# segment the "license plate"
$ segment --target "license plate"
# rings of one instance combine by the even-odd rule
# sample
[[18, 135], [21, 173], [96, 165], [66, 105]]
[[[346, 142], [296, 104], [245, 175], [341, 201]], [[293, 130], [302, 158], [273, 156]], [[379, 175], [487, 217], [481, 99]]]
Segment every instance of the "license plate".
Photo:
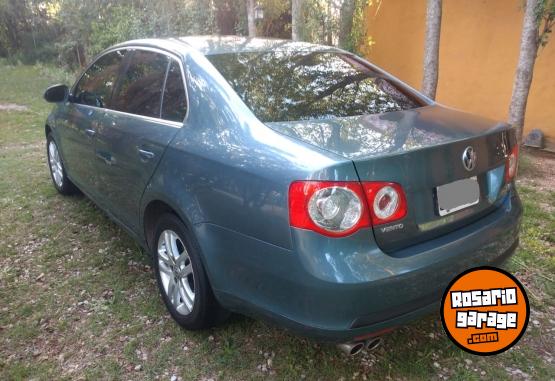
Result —
[[478, 182], [476, 177], [460, 180], [451, 183], [436, 187], [437, 203], [439, 214], [441, 217], [476, 204], [479, 202], [480, 196], [480, 191]]

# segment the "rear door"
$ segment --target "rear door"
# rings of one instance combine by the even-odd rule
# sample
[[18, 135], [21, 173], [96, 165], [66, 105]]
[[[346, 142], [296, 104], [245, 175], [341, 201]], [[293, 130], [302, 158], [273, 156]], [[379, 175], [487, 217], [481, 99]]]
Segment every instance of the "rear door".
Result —
[[133, 50], [125, 64], [126, 68], [121, 77], [114, 92], [113, 109], [106, 112], [96, 140], [96, 165], [100, 180], [101, 189], [106, 206], [117, 218], [131, 228], [137, 228], [140, 199], [148, 182], [161, 158], [166, 147], [182, 125], [187, 110], [184, 84], [180, 62], [177, 58], [156, 50], [145, 50], [137, 48]]
[[106, 54], [99, 58], [88, 68], [74, 87], [67, 108], [67, 117], [61, 129], [61, 145], [66, 167], [71, 178], [87, 193], [96, 195], [96, 170], [94, 164], [94, 150], [96, 135], [106, 108], [110, 106], [112, 92], [122, 63], [125, 51], [118, 50]]

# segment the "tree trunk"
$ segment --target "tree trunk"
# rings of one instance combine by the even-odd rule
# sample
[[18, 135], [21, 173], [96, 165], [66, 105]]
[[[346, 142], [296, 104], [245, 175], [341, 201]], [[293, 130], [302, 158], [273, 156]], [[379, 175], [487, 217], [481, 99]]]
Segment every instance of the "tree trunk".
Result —
[[333, 29], [332, 25], [333, 16], [331, 8], [331, 1], [327, 1], [326, 24], [326, 44], [330, 46], [334, 45], [333, 44]]
[[298, 41], [302, 40], [302, 12], [302, 8], [303, 0], [292, 0], [292, 7], [291, 11], [292, 19], [292, 40]]
[[80, 46], [76, 46], [75, 49], [76, 49], [76, 53], [78, 64], [80, 68], [83, 67], [83, 66], [80, 54], [79, 47]]
[[230, 35], [235, 34], [235, 27], [237, 20], [236, 8], [230, 4], [230, 0], [220, 0], [215, 3], [216, 20], [216, 24], [218, 29], [218, 33], [222, 35]]
[[348, 49], [350, 44], [350, 36], [352, 31], [353, 23], [353, 19], [355, 8], [355, 0], [344, 0], [341, 6], [340, 11], [340, 28], [338, 38], [338, 44], [340, 48]]
[[247, 0], [247, 15], [248, 29], [248, 33], [249, 37], [256, 37], [256, 33], [255, 14], [254, 10], [255, 6], [255, 0]]
[[440, 32], [441, 28], [442, 6], [442, 0], [428, 0], [427, 6], [426, 25], [425, 48], [424, 54], [422, 92], [430, 98], [435, 100], [438, 80], [439, 58]]
[[526, 0], [525, 10], [521, 40], [519, 59], [514, 80], [513, 89], [508, 120], [516, 129], [518, 142], [522, 141], [523, 130], [527, 101], [532, 81], [535, 62], [539, 45], [538, 30], [539, 26], [535, 12], [537, 8], [539, 0]]

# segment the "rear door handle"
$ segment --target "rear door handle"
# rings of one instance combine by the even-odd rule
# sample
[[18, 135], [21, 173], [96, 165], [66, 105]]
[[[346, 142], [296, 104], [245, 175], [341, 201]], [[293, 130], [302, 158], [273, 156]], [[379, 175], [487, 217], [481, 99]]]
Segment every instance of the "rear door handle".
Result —
[[92, 138], [93, 137], [96, 135], [96, 131], [92, 129], [85, 129], [85, 132], [87, 136]]
[[146, 160], [150, 160], [154, 158], [156, 154], [150, 151], [144, 150], [140, 148], [138, 148], [138, 151], [140, 158], [146, 161]]

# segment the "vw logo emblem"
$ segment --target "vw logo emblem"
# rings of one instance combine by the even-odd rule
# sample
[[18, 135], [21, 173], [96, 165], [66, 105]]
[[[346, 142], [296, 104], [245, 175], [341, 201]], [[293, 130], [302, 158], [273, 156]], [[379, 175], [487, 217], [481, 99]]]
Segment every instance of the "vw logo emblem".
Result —
[[477, 156], [475, 151], [472, 146], [468, 146], [463, 152], [462, 157], [462, 161], [464, 168], [468, 171], [472, 171], [475, 167], [476, 166]]

